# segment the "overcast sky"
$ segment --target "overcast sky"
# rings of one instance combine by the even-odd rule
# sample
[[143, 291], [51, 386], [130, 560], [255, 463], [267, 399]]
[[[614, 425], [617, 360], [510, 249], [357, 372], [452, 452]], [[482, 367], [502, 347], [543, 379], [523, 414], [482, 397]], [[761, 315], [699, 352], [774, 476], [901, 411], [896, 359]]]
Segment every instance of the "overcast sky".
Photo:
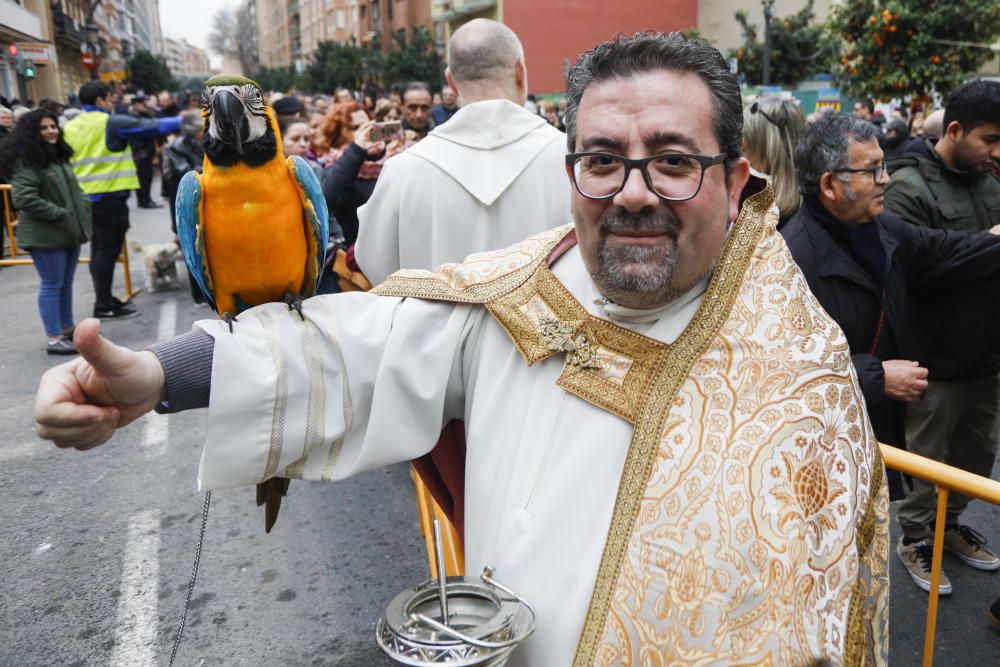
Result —
[[[208, 50], [207, 38], [210, 31], [212, 17], [220, 8], [228, 6], [234, 8], [238, 6], [238, 0], [159, 0], [161, 29], [164, 36], [176, 39], [185, 39], [192, 44]], [[209, 57], [213, 66], [217, 67], [221, 65], [221, 57], [209, 51]]]

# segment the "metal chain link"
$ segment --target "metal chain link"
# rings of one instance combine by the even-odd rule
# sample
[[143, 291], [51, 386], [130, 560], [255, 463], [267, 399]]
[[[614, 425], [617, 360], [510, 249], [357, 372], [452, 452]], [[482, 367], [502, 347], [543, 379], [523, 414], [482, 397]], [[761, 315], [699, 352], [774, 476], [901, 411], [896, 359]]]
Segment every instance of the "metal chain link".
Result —
[[188, 586], [187, 593], [179, 625], [176, 632], [169, 661], [169, 667], [173, 667], [186, 624], [186, 620], [198, 572], [211, 499], [211, 491], [207, 491], [205, 495], [201, 525], [191, 575]]

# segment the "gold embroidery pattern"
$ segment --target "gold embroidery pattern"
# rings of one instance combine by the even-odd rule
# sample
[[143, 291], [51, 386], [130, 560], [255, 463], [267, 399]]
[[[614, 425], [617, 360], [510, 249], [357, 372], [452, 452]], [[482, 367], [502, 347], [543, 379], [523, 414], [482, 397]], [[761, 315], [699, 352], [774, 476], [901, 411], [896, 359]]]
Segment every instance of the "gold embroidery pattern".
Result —
[[[746, 276], [726, 316], [673, 394], [655, 400], [664, 413], [650, 467], [636, 493], [636, 508], [624, 539], [617, 533], [618, 505], [604, 558], [610, 560], [616, 539], [623, 542], [616, 570], [602, 564], [576, 661], [580, 665], [631, 665], [664, 648], [678, 664], [808, 664], [825, 657], [835, 664], [884, 664], [887, 639], [888, 516], [881, 466], [842, 332], [818, 306], [778, 234], [767, 224], [754, 240]], [[597, 609], [603, 586], [610, 589], [606, 610]], [[640, 442], [647, 405], [638, 423], [633, 448]], [[633, 459], [631, 449], [622, 483], [624, 489]], [[740, 256], [723, 254], [720, 267]], [[705, 301], [725, 298], [710, 289]], [[689, 330], [673, 346], [688, 344]], [[590, 645], [592, 622], [600, 632]]]
[[888, 492], [884, 477], [884, 465], [879, 448], [875, 446], [871, 491], [867, 504], [864, 519], [859, 525], [857, 538], [860, 567], [858, 577], [852, 592], [848, 621], [844, 664], [851, 667], [875, 664], [887, 664], [887, 642], [876, 641], [878, 637], [888, 637], [889, 626], [888, 611], [889, 576], [887, 565], [889, 554], [889, 527]]
[[605, 363], [597, 357], [597, 351], [584, 334], [577, 333], [582, 322], [578, 321], [570, 322], [562, 322], [551, 317], [546, 316], [539, 319], [540, 333], [543, 343], [547, 349], [553, 352], [566, 352], [566, 364], [576, 367], [602, 369]]
[[460, 303], [486, 303], [496, 299], [515, 289], [531, 277], [538, 265], [544, 262], [553, 248], [572, 230], [573, 226], [569, 224], [548, 231], [505, 249], [472, 255], [461, 263], [444, 264], [434, 272], [418, 270], [399, 270], [371, 291], [381, 296], [413, 297], [432, 300], [441, 300]]
[[[627, 576], [623, 565], [644, 495], [660, 451], [660, 442], [671, 406], [682, 383], [718, 332], [729, 315], [763, 232], [767, 226], [767, 214], [774, 196], [769, 188], [747, 200], [722, 251], [703, 301], [692, 321], [677, 341], [666, 349], [657, 368], [654, 379], [635, 421], [635, 430], [624, 467], [608, 537], [574, 663], [576, 667], [591, 666], [607, 634], [605, 629], [609, 613], [620, 576]], [[628, 607], [619, 608], [617, 604], [615, 613], [625, 618], [629, 615]], [[634, 663], [630, 655], [624, 664]]]
[[[514, 291], [487, 305], [488, 309], [506, 331], [530, 365], [559, 352], [567, 337], [586, 342], [589, 357], [571, 351], [567, 356], [567, 363], [557, 383], [566, 390], [591, 403], [634, 423], [640, 407], [667, 346], [660, 342], [590, 315], [551, 272], [545, 264], [541, 264], [530, 279]], [[557, 322], [565, 331], [556, 336], [551, 322]], [[574, 363], [586, 358], [587, 363]]]

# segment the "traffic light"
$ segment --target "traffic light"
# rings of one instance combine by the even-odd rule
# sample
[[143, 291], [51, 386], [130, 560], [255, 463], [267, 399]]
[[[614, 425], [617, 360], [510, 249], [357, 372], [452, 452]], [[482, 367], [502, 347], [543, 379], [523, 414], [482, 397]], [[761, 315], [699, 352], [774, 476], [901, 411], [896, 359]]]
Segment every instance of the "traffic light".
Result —
[[7, 59], [11, 64], [15, 64], [19, 62], [21, 58], [21, 54], [20, 49], [17, 44], [9, 44], [7, 50]]
[[36, 75], [36, 68], [34, 62], [31, 60], [24, 60], [23, 75], [26, 79], [34, 79]]

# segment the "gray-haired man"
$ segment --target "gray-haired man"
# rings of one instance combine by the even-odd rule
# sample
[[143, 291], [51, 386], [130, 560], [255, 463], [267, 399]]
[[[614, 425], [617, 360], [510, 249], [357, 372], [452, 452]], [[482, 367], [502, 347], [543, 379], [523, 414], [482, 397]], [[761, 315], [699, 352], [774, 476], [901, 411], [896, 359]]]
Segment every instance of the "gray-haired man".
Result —
[[[914, 291], [952, 288], [1000, 274], [1000, 239], [989, 233], [971, 235], [909, 225], [884, 208], [885, 189], [890, 180], [875, 127], [866, 121], [844, 115], [827, 115], [808, 127], [795, 152], [798, 181], [803, 198], [803, 206], [781, 231], [818, 300], [845, 332], [876, 438], [889, 444], [905, 448], [904, 405], [921, 398], [927, 387], [927, 370], [918, 359], [905, 359], [907, 344], [906, 318], [909, 298]], [[901, 539], [896, 550], [914, 581], [926, 591], [930, 585], [931, 546], [922, 535], [916, 540]], [[948, 578], [942, 573], [940, 594], [950, 594], [952, 589]], [[892, 491], [901, 497], [902, 488], [897, 482]]]

